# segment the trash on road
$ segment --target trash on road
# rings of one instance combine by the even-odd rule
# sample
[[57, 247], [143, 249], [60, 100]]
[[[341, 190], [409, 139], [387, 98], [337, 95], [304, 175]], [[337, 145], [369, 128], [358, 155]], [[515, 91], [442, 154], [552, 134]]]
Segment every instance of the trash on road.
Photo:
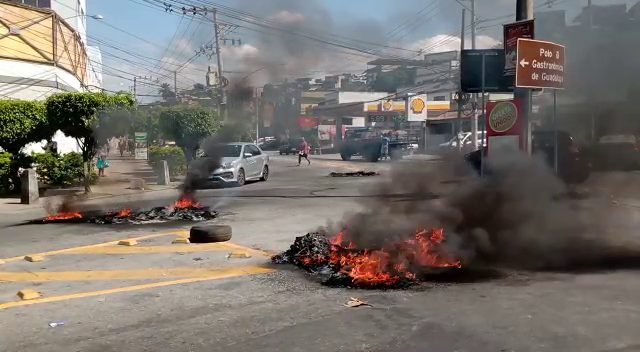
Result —
[[232, 259], [230, 258], [238, 259], [251, 258], [251, 255], [246, 252], [232, 252], [227, 255], [227, 259]]
[[367, 302], [359, 300], [359, 299], [353, 297], [352, 296], [346, 304], [342, 304], [346, 307], [350, 307], [351, 308], [363, 306], [371, 306], [369, 307], [373, 306]]
[[65, 323], [63, 322], [52, 322], [48, 324], [50, 328], [51, 327], [56, 327], [65, 325]]
[[332, 177], [358, 177], [375, 176], [380, 175], [379, 173], [372, 171], [357, 171], [355, 172], [331, 172], [330, 175]]

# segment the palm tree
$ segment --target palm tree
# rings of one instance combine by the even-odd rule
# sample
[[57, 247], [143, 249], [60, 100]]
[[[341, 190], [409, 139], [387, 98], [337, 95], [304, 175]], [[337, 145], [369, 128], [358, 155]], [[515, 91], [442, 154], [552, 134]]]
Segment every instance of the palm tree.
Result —
[[175, 98], [175, 94], [168, 83], [162, 83], [159, 89], [158, 90], [158, 94], [160, 94], [165, 101], [166, 101], [171, 98]]

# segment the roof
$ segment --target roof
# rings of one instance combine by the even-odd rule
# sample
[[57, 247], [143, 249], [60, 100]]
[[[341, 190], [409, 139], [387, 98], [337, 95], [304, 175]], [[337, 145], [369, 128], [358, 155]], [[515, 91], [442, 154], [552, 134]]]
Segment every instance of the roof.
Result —
[[229, 143], [224, 143], [227, 145], [240, 145], [240, 146], [242, 145], [255, 144], [252, 142], [233, 142]]

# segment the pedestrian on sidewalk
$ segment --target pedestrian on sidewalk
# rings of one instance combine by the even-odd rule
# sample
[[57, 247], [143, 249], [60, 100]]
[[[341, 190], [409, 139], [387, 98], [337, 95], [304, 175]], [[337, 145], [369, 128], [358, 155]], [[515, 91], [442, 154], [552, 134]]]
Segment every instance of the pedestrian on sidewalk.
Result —
[[123, 139], [120, 139], [118, 145], [119, 151], [122, 158], [123, 156], [127, 146], [126, 145], [127, 142]]
[[104, 170], [109, 167], [109, 163], [108, 160], [105, 155], [101, 153], [99, 155], [97, 159], [96, 165], [98, 169], [98, 176], [101, 177], [105, 177], [105, 175]]
[[310, 165], [310, 161], [308, 157], [310, 150], [310, 146], [308, 142], [306, 141], [304, 137], [303, 137], [300, 145], [298, 151], [299, 149], [298, 156], [298, 162], [297, 166], [300, 166], [300, 164], [303, 158], [308, 162], [308, 165]]

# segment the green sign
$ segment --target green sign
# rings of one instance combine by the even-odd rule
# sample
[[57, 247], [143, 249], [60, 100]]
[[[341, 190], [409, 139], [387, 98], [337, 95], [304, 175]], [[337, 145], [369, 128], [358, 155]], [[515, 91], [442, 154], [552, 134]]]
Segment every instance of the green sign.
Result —
[[135, 132], [134, 136], [135, 150], [135, 159], [140, 160], [148, 160], [148, 151], [147, 147], [148, 147], [147, 132]]

